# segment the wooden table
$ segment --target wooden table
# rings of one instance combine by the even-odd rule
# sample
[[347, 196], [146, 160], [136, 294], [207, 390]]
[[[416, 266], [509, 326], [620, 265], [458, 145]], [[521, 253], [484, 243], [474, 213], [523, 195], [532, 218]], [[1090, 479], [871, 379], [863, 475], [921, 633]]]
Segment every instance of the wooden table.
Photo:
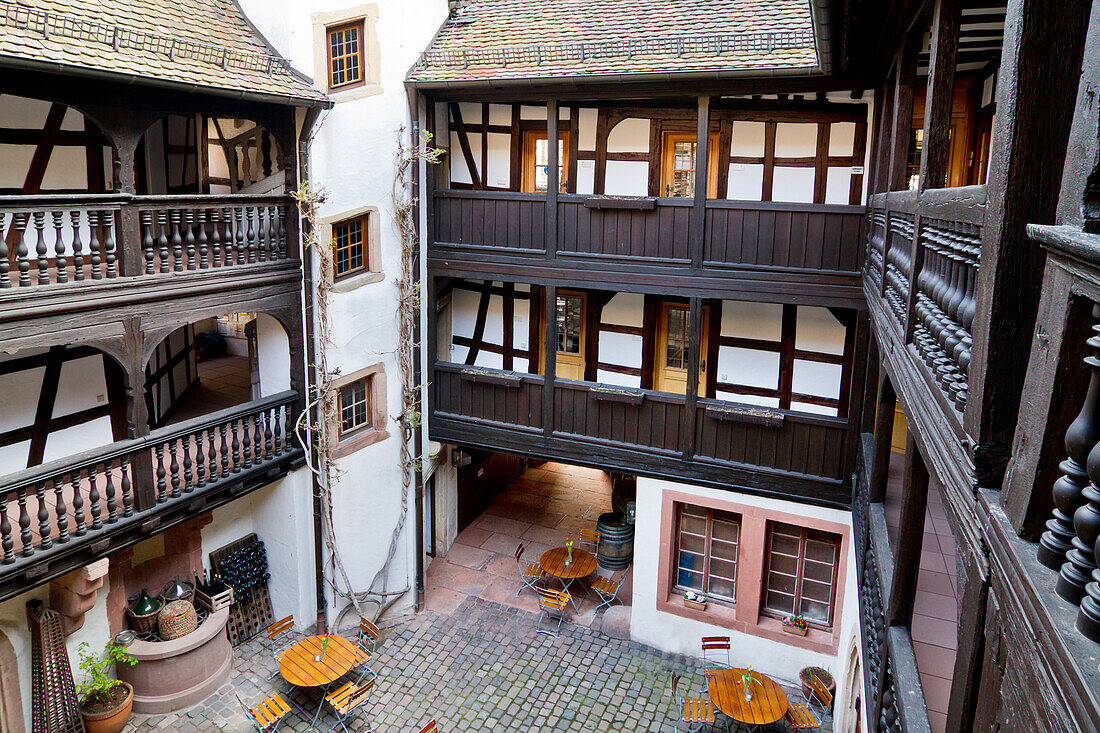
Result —
[[[545, 572], [558, 578], [562, 581], [563, 589], [568, 593], [571, 584], [576, 580], [590, 575], [596, 571], [596, 559], [593, 554], [585, 550], [574, 547], [572, 551], [572, 562], [566, 565], [567, 551], [564, 546], [549, 550], [540, 557], [540, 565]], [[575, 599], [570, 598], [575, 610], [579, 610]]]
[[[324, 635], [311, 636], [296, 643], [286, 650], [279, 662], [279, 672], [294, 687], [315, 687], [328, 685], [337, 680], [352, 669], [356, 664], [357, 657], [355, 645], [351, 641], [334, 634], [329, 636], [329, 641], [322, 660], [318, 661], [316, 657], [320, 655]], [[311, 729], [315, 726], [320, 717], [324, 701], [322, 694], [322, 700], [311, 723]]]
[[717, 709], [732, 719], [752, 727], [772, 724], [781, 719], [787, 712], [788, 702], [785, 694], [775, 681], [759, 672], [753, 671], [753, 695], [751, 701], [745, 701], [744, 686], [741, 682], [742, 675], [748, 670], [738, 668], [713, 670], [707, 672], [709, 696]]

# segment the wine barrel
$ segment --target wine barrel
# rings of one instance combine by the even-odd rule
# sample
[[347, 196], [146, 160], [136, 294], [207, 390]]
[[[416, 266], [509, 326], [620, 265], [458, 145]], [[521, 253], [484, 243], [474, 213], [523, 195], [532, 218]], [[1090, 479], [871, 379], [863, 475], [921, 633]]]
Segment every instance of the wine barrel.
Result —
[[601, 514], [597, 522], [597, 528], [601, 537], [597, 555], [598, 564], [607, 569], [615, 571], [627, 568], [632, 560], [635, 529], [634, 525], [621, 523], [621, 516], [618, 512]]

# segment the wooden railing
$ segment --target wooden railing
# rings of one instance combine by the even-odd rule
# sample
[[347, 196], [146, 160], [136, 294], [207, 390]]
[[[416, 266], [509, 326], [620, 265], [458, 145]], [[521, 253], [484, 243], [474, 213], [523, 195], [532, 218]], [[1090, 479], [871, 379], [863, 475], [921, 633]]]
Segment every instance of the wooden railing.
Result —
[[681, 447], [681, 430], [685, 400], [683, 396], [646, 390], [635, 390], [564, 379], [555, 385], [555, 427], [557, 432], [573, 437], [613, 444], [676, 453]]
[[439, 413], [471, 419], [489, 425], [507, 426], [525, 429], [541, 429], [543, 380], [542, 376], [440, 363], [436, 365], [434, 386], [437, 399], [434, 409]]
[[917, 192], [897, 192], [872, 196], [866, 258], [863, 270], [871, 296], [880, 298], [904, 343], [911, 343], [918, 357], [941, 390], [948, 410], [961, 413], [967, 398], [973, 323], [976, 311], [976, 292], [986, 195], [984, 185]]
[[0, 288], [28, 287], [160, 273], [217, 268], [298, 257], [292, 218], [295, 214], [291, 198], [284, 196], [137, 196], [117, 195], [86, 195], [0, 196]]
[[[689, 266], [695, 259], [690, 248], [691, 200], [679, 198], [618, 197], [560, 194], [557, 200], [557, 242], [545, 242], [546, 197], [541, 194], [489, 191], [440, 190], [433, 193], [434, 244], [508, 254], [544, 254], [549, 247], [561, 259], [603, 258], [650, 265]], [[701, 252], [694, 253], [705, 267], [807, 271], [857, 274], [860, 268], [865, 211], [863, 207], [721, 200], [707, 200]]]
[[96, 542], [117, 530], [147, 521], [163, 507], [182, 501], [187, 502], [220, 486], [240, 481], [246, 476], [279, 461], [288, 454], [302, 452], [292, 435], [297, 394], [290, 391], [160, 429], [142, 438], [127, 440], [0, 477], [4, 511], [0, 516], [0, 548], [2, 565], [48, 562], [58, 553], [72, 553], [80, 546]]

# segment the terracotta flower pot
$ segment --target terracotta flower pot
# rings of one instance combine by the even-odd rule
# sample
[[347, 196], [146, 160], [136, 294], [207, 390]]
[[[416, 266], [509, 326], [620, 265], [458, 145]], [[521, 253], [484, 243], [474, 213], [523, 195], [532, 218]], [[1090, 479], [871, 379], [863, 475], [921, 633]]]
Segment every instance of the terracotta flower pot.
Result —
[[130, 683], [122, 682], [120, 684], [125, 686], [127, 694], [124, 700], [112, 710], [98, 713], [88, 713], [81, 709], [81, 714], [84, 721], [86, 733], [121, 733], [126, 724], [131, 716], [133, 704], [134, 691]]
[[[799, 679], [804, 697], [808, 698], [811, 692], [811, 689], [808, 683], [803, 680], [803, 673], [808, 668], [804, 668], [799, 675]], [[831, 694], [835, 694], [835, 681], [830, 674], [827, 686], [826, 687]]]

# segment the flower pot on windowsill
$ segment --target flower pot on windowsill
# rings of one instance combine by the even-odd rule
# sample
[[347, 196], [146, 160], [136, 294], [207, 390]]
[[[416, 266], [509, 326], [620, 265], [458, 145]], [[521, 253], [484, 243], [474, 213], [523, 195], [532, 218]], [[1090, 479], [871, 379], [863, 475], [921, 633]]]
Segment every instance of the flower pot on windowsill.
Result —
[[705, 611], [706, 607], [706, 600], [691, 599], [684, 597], [683, 602], [685, 607], [700, 611]]
[[799, 627], [787, 624], [783, 624], [783, 630], [788, 633], [805, 637], [808, 631], [808, 627]]

